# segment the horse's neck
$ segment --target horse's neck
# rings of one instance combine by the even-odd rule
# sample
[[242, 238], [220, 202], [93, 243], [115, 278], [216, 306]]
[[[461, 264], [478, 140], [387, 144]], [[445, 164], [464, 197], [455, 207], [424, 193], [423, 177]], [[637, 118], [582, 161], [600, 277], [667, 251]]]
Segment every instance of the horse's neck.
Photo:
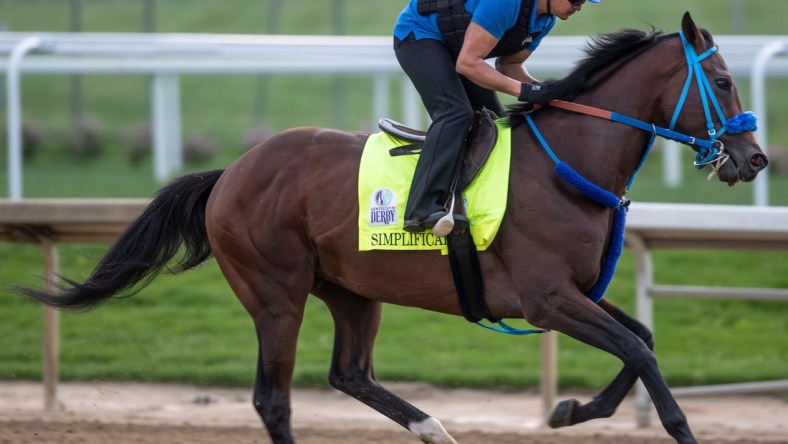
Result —
[[[626, 190], [627, 183], [646, 152], [646, 148], [651, 137], [649, 133], [624, 124], [575, 114], [570, 116], [563, 116], [563, 123], [557, 123], [563, 130], [576, 135], [575, 140], [579, 141], [582, 148], [576, 149], [572, 148], [569, 157], [573, 158], [578, 170], [598, 185], [618, 195], [622, 195]], [[576, 99], [577, 102], [614, 112], [646, 122], [662, 125], [663, 117], [659, 115], [661, 93], [658, 87], [660, 75], [656, 70], [645, 72], [641, 69], [636, 69], [635, 63], [620, 69], [615, 78], [604, 83], [593, 91], [583, 94]], [[560, 115], [555, 119], [562, 119]]]
[[[539, 127], [544, 129], [543, 133], [560, 160], [566, 163], [591, 182], [619, 196], [623, 195], [626, 189], [626, 185], [643, 155], [649, 135], [634, 128], [617, 123], [577, 114], [566, 114], [570, 111], [558, 111], [547, 118], [536, 123]], [[549, 142], [554, 140], [558, 143]]]

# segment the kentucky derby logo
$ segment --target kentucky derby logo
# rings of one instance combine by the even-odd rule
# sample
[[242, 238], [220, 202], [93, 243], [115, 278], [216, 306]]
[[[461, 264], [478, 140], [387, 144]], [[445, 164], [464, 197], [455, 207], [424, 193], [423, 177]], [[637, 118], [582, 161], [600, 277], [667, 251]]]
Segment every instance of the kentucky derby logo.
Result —
[[379, 188], [372, 193], [370, 204], [370, 225], [374, 226], [389, 225], [397, 225], [396, 197], [392, 190], [385, 188]]

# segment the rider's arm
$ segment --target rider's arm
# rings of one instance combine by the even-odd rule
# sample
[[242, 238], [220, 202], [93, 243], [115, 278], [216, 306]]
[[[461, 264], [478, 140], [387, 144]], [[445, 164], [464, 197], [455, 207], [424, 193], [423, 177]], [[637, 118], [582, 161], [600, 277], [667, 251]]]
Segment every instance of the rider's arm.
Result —
[[531, 83], [537, 80], [529, 74], [524, 64], [533, 52], [526, 49], [514, 54], [500, 57], [496, 59], [496, 69], [506, 76], [522, 82]]
[[[490, 66], [484, 59], [497, 44], [499, 40], [475, 22], [471, 22], [467, 29], [462, 47], [456, 63], [457, 72], [482, 87], [501, 92], [517, 97], [521, 94], [521, 82], [527, 80], [510, 77]], [[517, 76], [525, 74], [527, 78], [533, 80], [522, 67], [522, 73]], [[514, 55], [525, 56], [524, 61], [527, 55], [522, 51]], [[507, 72], [514, 72], [514, 68]]]

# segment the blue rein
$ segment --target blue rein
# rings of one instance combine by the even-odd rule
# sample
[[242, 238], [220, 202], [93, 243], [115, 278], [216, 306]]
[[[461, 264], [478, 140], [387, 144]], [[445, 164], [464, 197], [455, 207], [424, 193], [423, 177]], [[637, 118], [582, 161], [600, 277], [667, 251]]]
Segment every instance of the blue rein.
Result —
[[[719, 50], [716, 46], [698, 55], [684, 35], [683, 31], [679, 31], [688, 67], [688, 76], [668, 129], [614, 112], [609, 113], [609, 120], [628, 125], [649, 132], [651, 136], [645, 147], [644, 153], [628, 181], [624, 195], [628, 192], [650, 151], [657, 136], [684, 144], [699, 147], [694, 164], [696, 168], [701, 169], [709, 164], [724, 161], [727, 156], [724, 152], [724, 144], [716, 138], [725, 133], [734, 134], [756, 130], [758, 126], [758, 118], [753, 112], [744, 112], [726, 120], [717, 99], [701, 66], [701, 62]], [[597, 282], [585, 295], [596, 304], [603, 296], [613, 277], [618, 260], [623, 250], [626, 215], [630, 201], [623, 197], [619, 197], [589, 181], [564, 162], [559, 159], [539, 131], [530, 115], [523, 116], [539, 142], [554, 162], [556, 173], [589, 199], [601, 205], [615, 210], [613, 226], [607, 250]], [[689, 92], [693, 77], [696, 79], [707, 125], [708, 139], [700, 139], [675, 131], [674, 129]], [[490, 326], [477, 322], [480, 326], [497, 332], [514, 335], [524, 335], [550, 331], [545, 329], [516, 329], [498, 320], [499, 327]], [[724, 122], [719, 130], [715, 129], [710, 110], [709, 102], [713, 106], [720, 122]], [[571, 111], [588, 114], [575, 108], [565, 108]], [[604, 118], [599, 114], [589, 114]]]

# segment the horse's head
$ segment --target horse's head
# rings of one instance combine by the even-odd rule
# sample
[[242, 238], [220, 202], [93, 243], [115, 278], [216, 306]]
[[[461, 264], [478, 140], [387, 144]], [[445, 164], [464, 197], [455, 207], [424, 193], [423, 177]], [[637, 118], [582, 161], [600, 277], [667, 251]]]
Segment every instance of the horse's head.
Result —
[[[676, 73], [675, 83], [667, 90], [680, 92], [674, 108], [667, 110], [670, 115], [670, 128], [695, 137], [699, 141], [691, 146], [698, 152], [695, 165], [700, 168], [709, 163], [722, 181], [732, 185], [739, 181], [752, 181], [768, 163], [768, 159], [759, 146], [752, 132], [757, 128], [757, 118], [751, 113], [743, 113], [738, 93], [732, 77], [710, 34], [696, 26], [689, 13], [685, 13], [682, 22], [682, 30], [679, 34], [686, 63], [683, 70]], [[673, 99], [665, 98], [668, 104]]]

